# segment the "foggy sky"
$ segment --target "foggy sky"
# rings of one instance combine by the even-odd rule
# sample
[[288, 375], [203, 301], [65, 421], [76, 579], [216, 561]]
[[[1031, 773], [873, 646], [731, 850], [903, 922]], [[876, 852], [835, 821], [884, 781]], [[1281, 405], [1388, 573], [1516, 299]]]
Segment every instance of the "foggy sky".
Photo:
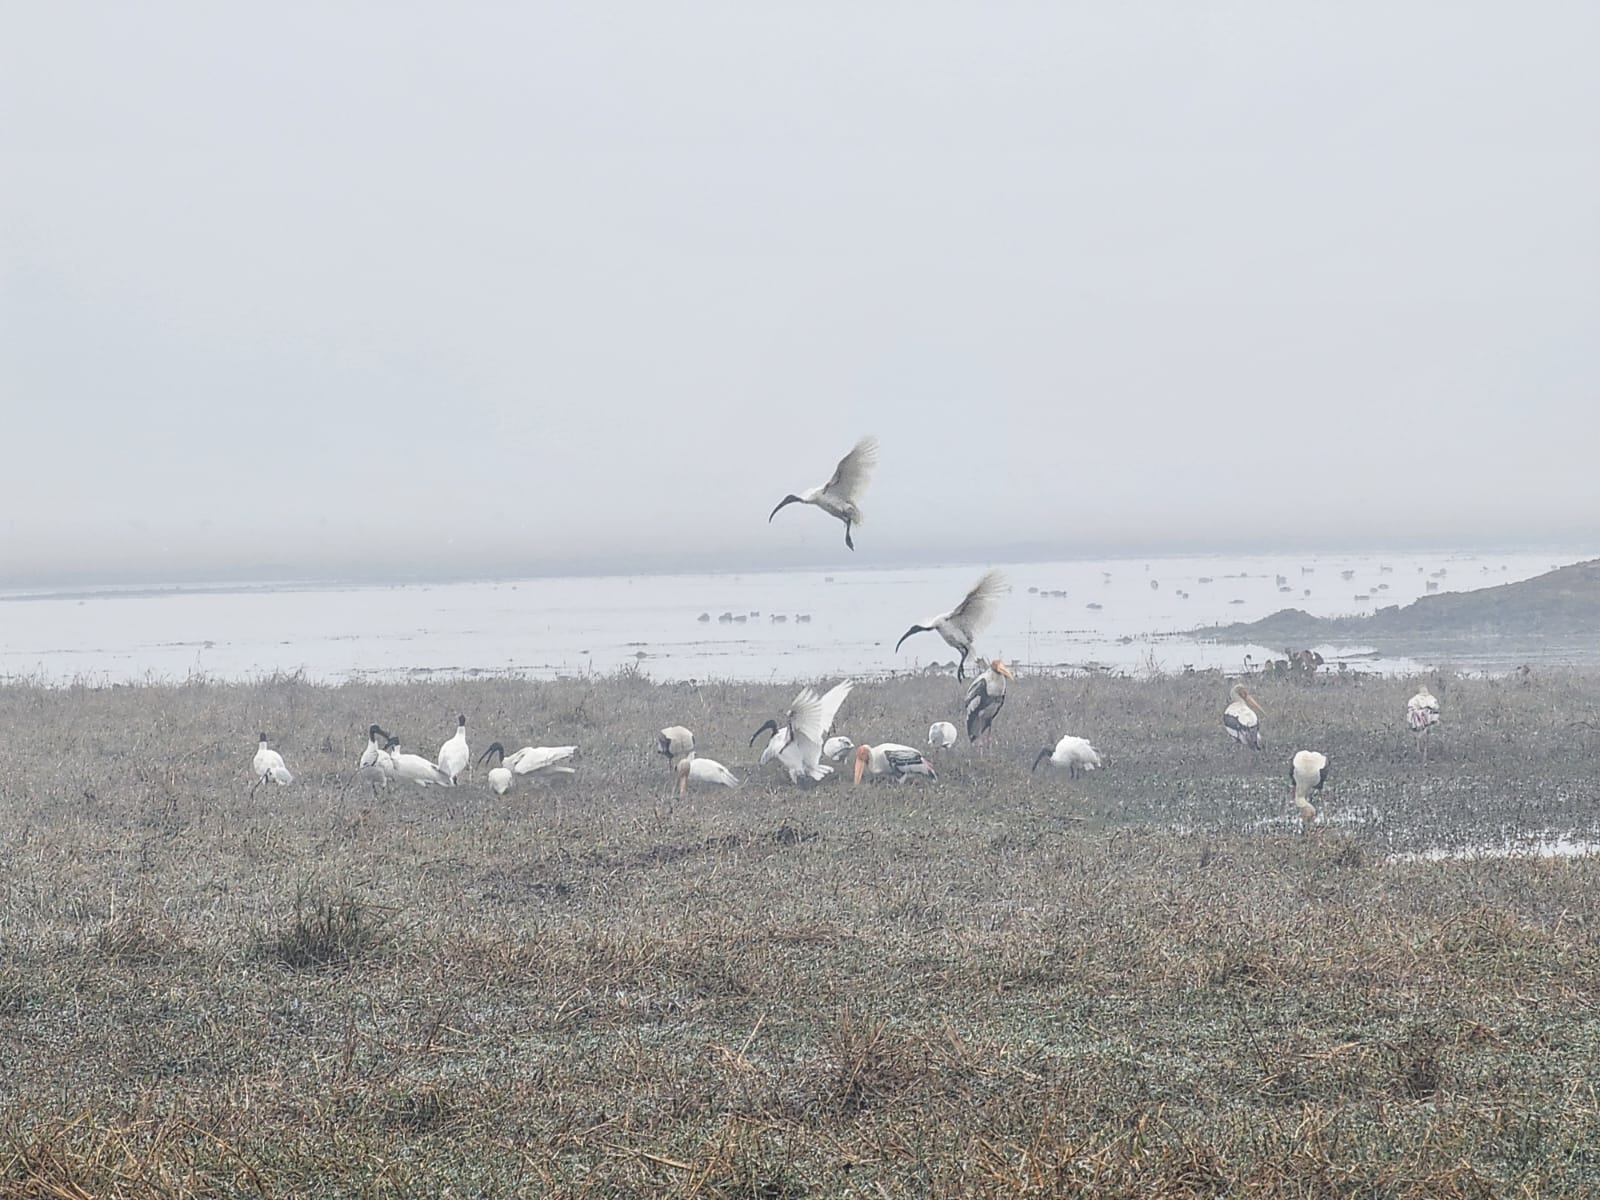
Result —
[[823, 482], [858, 435], [877, 432], [884, 450], [853, 561], [1178, 547], [1550, 540], [1591, 534], [1600, 496], [1593, 456], [1600, 391], [1600, 8], [1590, 4], [636, 4], [570, 5], [9, 5], [0, 10], [0, 578], [237, 570], [262, 565], [350, 572], [847, 560], [840, 525], [812, 509], [766, 514], [785, 493]]

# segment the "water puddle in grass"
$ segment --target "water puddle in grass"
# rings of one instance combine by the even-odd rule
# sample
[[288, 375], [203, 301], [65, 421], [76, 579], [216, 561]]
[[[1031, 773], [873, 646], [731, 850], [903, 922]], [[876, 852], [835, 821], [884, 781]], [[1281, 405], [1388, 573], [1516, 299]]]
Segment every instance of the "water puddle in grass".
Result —
[[1506, 841], [1454, 847], [1436, 847], [1419, 851], [1389, 854], [1385, 861], [1395, 863], [1437, 862], [1524, 858], [1572, 858], [1600, 854], [1600, 841], [1568, 835], [1548, 835], [1527, 841]]

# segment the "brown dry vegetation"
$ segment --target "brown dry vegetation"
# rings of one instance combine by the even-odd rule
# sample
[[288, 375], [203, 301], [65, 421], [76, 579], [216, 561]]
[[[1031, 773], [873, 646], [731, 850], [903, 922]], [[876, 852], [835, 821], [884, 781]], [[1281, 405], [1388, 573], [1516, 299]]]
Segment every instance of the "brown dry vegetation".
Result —
[[[1595, 829], [1591, 728], [1600, 680], [1450, 681], [1435, 760], [1421, 768], [1400, 718], [1409, 684], [1357, 678], [1261, 681], [1270, 750], [1253, 757], [1221, 733], [1225, 685], [1214, 675], [1147, 681], [1021, 678], [986, 750], [948, 756], [938, 785], [797, 788], [755, 775], [746, 739], [795, 689], [744, 685], [657, 686], [640, 679], [312, 687], [297, 680], [107, 689], [0, 688], [0, 934], [0, 1196], [643, 1196], [1547, 1196], [1599, 1188], [1600, 865], [1590, 860], [1393, 863], [1387, 852], [1527, 832]], [[576, 779], [495, 798], [482, 788], [340, 792], [372, 719], [429, 755], [465, 711], [474, 744], [579, 741], [586, 756]], [[929, 721], [959, 709], [953, 680], [921, 678], [862, 686], [844, 707], [842, 730], [859, 739], [919, 742]], [[679, 721], [748, 782], [675, 802], [652, 733]], [[1324, 827], [1305, 837], [1287, 814], [1289, 751], [1307, 745], [1334, 756]], [[1091, 736], [1111, 762], [1080, 783], [1027, 768], [1038, 748], [1068, 730]], [[267, 730], [299, 778], [247, 799], [256, 731]]]

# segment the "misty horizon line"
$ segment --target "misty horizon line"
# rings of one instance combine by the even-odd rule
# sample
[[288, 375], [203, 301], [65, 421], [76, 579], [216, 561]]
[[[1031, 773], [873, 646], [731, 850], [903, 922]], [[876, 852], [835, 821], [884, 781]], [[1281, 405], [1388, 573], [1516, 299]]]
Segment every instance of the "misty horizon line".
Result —
[[306, 584], [371, 586], [466, 583], [525, 579], [889, 569], [1183, 558], [1235, 555], [1444, 554], [1549, 553], [1575, 562], [1600, 555], [1600, 551], [1566, 541], [1496, 539], [1447, 543], [1398, 539], [1372, 542], [1217, 539], [1204, 541], [1095, 545], [1025, 542], [978, 550], [971, 546], [956, 547], [940, 555], [920, 549], [859, 559], [818, 552], [802, 553], [716, 552], [530, 556], [510, 562], [504, 558], [412, 567], [390, 562], [334, 567], [325, 562], [263, 561], [200, 564], [161, 568], [47, 568], [0, 572], [0, 589], [11, 591], [70, 590]]

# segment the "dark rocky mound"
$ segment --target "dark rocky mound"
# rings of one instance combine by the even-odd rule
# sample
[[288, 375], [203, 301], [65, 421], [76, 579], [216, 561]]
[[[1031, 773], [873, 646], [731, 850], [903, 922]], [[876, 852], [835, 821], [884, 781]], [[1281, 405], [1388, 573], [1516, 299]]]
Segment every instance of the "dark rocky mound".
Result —
[[1441, 641], [1475, 638], [1566, 639], [1600, 636], [1600, 559], [1571, 565], [1524, 581], [1466, 592], [1429, 594], [1408, 605], [1383, 608], [1370, 616], [1320, 619], [1297, 609], [1286, 609], [1254, 622], [1195, 630], [1195, 634], [1227, 642], [1252, 642], [1271, 646], [1355, 641], [1376, 645]]

